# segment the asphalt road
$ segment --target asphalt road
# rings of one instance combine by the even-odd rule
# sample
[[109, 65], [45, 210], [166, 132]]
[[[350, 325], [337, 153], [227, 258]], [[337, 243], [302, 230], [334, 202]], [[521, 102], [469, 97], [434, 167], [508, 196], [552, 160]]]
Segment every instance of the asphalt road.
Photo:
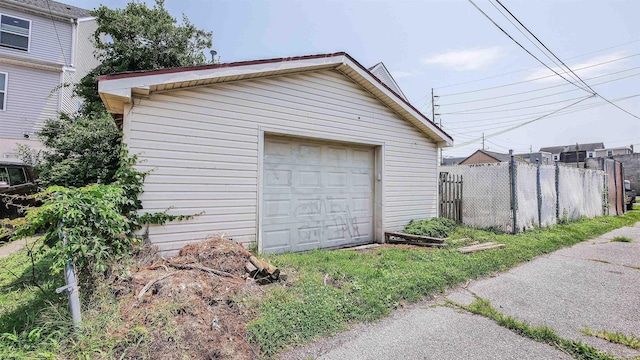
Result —
[[[572, 359], [568, 355], [552, 347], [522, 337], [486, 318], [443, 306], [444, 297], [465, 305], [474, 300], [474, 294], [489, 300], [496, 309], [519, 320], [534, 325], [546, 325], [554, 329], [561, 337], [578, 340], [618, 357], [629, 358], [640, 356], [638, 351], [580, 333], [586, 327], [640, 337], [640, 222], [634, 227], [625, 227], [596, 238], [539, 258], [497, 276], [472, 282], [467, 287], [453, 290], [436, 299], [412, 305], [396, 312], [392, 316], [374, 324], [358, 325], [348, 331], [282, 354], [282, 359], [543, 359]], [[610, 241], [618, 235], [634, 239], [630, 243]]]

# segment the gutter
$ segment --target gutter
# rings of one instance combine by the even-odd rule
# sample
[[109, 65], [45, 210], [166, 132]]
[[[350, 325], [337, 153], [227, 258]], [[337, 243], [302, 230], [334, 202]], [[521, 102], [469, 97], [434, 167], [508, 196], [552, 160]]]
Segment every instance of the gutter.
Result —
[[11, 0], [2, 0], [0, 3], [2, 5], [6, 5], [16, 10], [22, 11], [27, 10], [48, 17], [53, 17], [60, 21], [72, 21], [77, 18], [77, 17], [66, 14], [61, 13], [51, 10], [51, 11], [43, 9], [40, 7], [29, 4], [18, 2]]

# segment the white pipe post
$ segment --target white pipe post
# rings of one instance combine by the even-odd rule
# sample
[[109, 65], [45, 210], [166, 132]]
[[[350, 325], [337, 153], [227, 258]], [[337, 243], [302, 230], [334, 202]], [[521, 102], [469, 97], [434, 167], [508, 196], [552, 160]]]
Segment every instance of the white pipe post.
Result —
[[[76, 280], [75, 271], [69, 259], [67, 259], [65, 269], [65, 278], [66, 286], [56, 289], [56, 293], [60, 293], [65, 291], [68, 293], [70, 310], [74, 325], [78, 330], [81, 325], [81, 309], [79, 297], [79, 288]], [[63, 239], [63, 249], [66, 245], [67, 239], [67, 235], [65, 231], [62, 231], [61, 236]], [[59, 228], [63, 229], [63, 224], [61, 223]]]

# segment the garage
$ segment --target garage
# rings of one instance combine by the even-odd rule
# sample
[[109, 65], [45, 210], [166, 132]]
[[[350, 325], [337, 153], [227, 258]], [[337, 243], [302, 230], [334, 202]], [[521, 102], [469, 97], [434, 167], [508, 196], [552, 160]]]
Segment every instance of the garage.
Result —
[[173, 256], [185, 245], [213, 236], [223, 236], [266, 253], [296, 252], [320, 248], [335, 248], [372, 242], [385, 242], [384, 231], [400, 231], [412, 220], [437, 216], [437, 162], [440, 148], [452, 145], [452, 139], [400, 95], [400, 91], [382, 65], [367, 69], [346, 53], [333, 53], [287, 58], [269, 59], [103, 76], [99, 82], [99, 92], [108, 111], [121, 119], [123, 139], [130, 154], [138, 157], [136, 168], [148, 173], [140, 199], [145, 212], [166, 212], [173, 215], [198, 215], [190, 219], [145, 227], [144, 234], [166, 256]]
[[265, 138], [264, 147], [263, 206], [263, 251], [268, 252], [279, 252], [302, 251], [317, 248], [332, 248], [371, 242], [373, 238], [374, 196], [374, 148], [349, 144], [336, 143], [271, 136]]

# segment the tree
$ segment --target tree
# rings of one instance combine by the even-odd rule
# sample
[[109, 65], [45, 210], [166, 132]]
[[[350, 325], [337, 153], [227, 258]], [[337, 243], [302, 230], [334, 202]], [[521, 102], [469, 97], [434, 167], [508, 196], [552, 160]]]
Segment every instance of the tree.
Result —
[[102, 6], [90, 12], [96, 18], [97, 28], [92, 36], [96, 50], [95, 55], [101, 63], [80, 81], [74, 88], [74, 93], [83, 99], [83, 105], [78, 115], [62, 115], [46, 122], [43, 128], [38, 134], [47, 149], [43, 154], [43, 161], [35, 168], [44, 186], [53, 185], [79, 187], [97, 182], [108, 184], [112, 182], [120, 159], [120, 136], [112, 118], [106, 111], [98, 93], [98, 76], [114, 73], [199, 65], [207, 62], [203, 50], [212, 46], [212, 33], [197, 29], [183, 14], [182, 25], [164, 9], [164, 0], [156, 0], [156, 5], [149, 9], [145, 3], [133, 1], [122, 9], [112, 9]]
[[41, 183], [45, 187], [55, 185], [69, 187], [80, 187], [88, 184], [97, 183], [108, 184], [112, 182], [120, 160], [120, 133], [110, 115], [103, 112], [93, 116], [61, 114], [59, 118], [48, 120], [43, 128], [39, 133], [40, 138], [47, 149], [44, 153], [41, 161], [35, 168]]
[[156, 0], [156, 4], [151, 9], [143, 2], [131, 2], [123, 9], [110, 9], [103, 5], [91, 12], [98, 25], [92, 37], [96, 50], [95, 55], [101, 63], [80, 81], [74, 88], [74, 93], [84, 99], [83, 113], [88, 114], [105, 111], [97, 90], [98, 76], [124, 72], [191, 66], [205, 64], [207, 59], [202, 51], [212, 46], [212, 33], [196, 28], [183, 13], [182, 24], [177, 24], [177, 20], [164, 8], [164, 0]]

